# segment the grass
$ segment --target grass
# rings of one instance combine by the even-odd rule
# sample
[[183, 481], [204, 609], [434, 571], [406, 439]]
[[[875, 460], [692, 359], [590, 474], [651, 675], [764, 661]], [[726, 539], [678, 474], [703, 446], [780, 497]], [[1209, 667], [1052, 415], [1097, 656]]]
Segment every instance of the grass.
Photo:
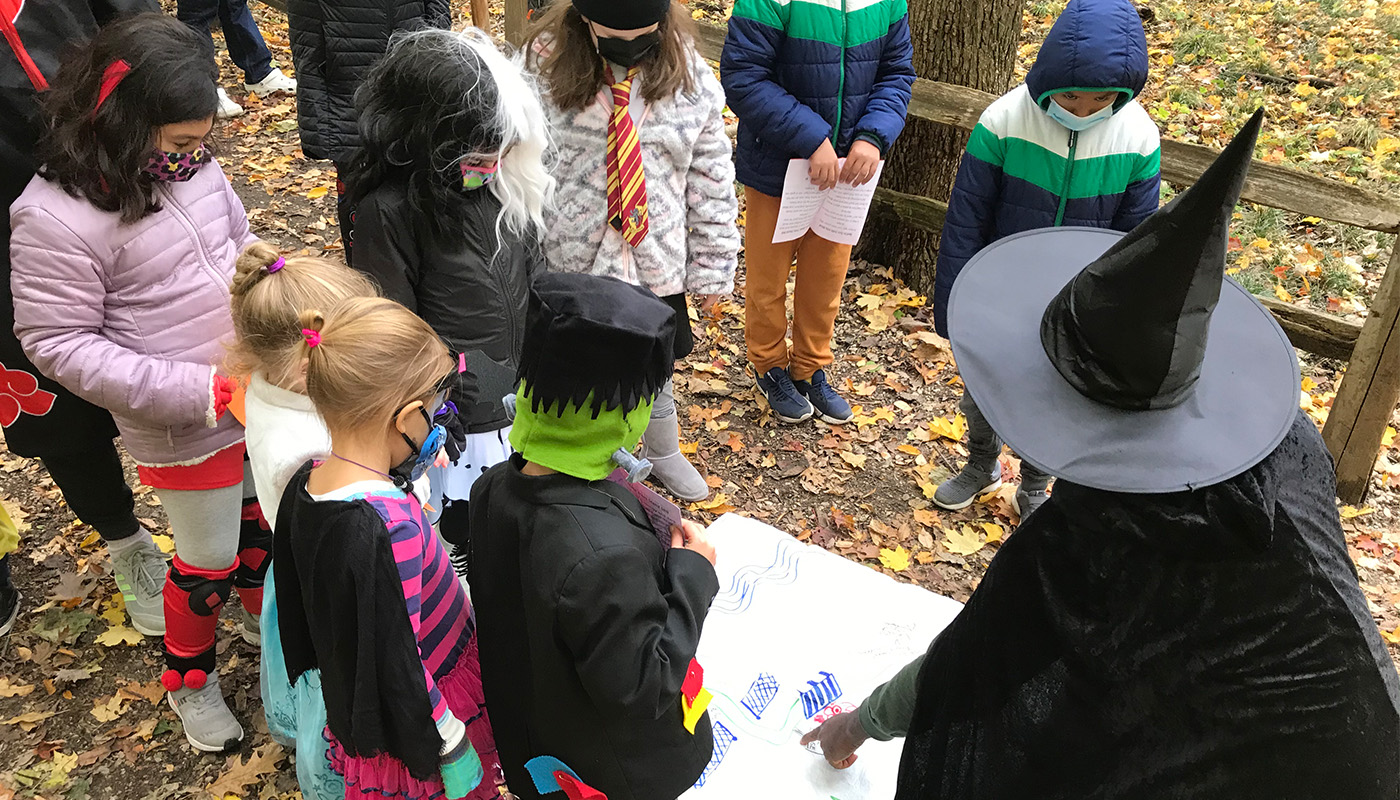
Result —
[[1219, 31], [1200, 27], [1194, 27], [1185, 31], [1175, 40], [1175, 51], [1179, 59], [1185, 56], [1193, 56], [1198, 60], [1204, 59], [1217, 60], [1225, 58], [1229, 53], [1224, 36]]

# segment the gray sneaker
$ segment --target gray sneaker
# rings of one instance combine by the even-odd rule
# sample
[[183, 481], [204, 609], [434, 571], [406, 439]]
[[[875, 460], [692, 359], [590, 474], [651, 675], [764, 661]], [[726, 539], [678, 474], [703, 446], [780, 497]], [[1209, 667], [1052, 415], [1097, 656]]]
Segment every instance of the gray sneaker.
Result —
[[198, 689], [183, 688], [167, 694], [168, 702], [181, 719], [186, 737], [191, 746], [202, 752], [222, 752], [235, 749], [241, 744], [245, 732], [227, 705], [220, 688], [217, 674], [210, 674], [204, 686]]
[[239, 633], [244, 640], [255, 647], [261, 647], [260, 616], [253, 614], [245, 607], [240, 607], [241, 623], [239, 627]]
[[937, 506], [947, 510], [960, 510], [968, 507], [981, 495], [998, 489], [1002, 486], [1000, 462], [995, 460], [990, 471], [976, 466], [969, 462], [957, 475], [941, 484], [936, 491], [933, 501]]
[[1012, 505], [1017, 514], [1023, 522], [1038, 508], [1048, 501], [1049, 497], [1047, 491], [1028, 491], [1019, 487], [1013, 498]]
[[168, 564], [165, 556], [154, 543], [148, 545], [135, 546], [121, 554], [112, 557], [113, 576], [124, 598], [127, 613], [133, 627], [145, 636], [162, 636], [166, 633], [163, 604], [163, 590], [168, 571]]

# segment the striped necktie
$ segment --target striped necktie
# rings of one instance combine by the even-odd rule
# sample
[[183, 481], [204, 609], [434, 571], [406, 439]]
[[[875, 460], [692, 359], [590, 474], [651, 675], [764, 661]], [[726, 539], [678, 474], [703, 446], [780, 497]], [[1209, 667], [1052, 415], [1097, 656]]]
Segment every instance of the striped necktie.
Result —
[[607, 195], [609, 224], [623, 235], [632, 247], [638, 247], [649, 230], [647, 198], [641, 148], [637, 131], [630, 112], [629, 104], [633, 82], [639, 70], [633, 67], [625, 78], [611, 86], [614, 106], [608, 129], [607, 150]]

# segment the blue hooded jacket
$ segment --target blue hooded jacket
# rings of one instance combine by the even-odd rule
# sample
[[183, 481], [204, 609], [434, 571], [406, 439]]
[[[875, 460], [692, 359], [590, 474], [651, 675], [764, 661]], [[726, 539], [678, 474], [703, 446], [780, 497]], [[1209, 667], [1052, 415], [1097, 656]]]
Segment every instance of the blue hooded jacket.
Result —
[[[934, 299], [935, 324], [939, 334], [947, 336], [947, 301], [956, 278], [970, 257], [995, 240], [1026, 230], [1064, 225], [1130, 230], [1158, 209], [1160, 194], [1160, 136], [1156, 125], [1136, 100], [1149, 76], [1146, 38], [1136, 9], [1129, 0], [1071, 0], [1048, 34], [1025, 83], [989, 105], [971, 135], [955, 180], [938, 254]], [[1066, 91], [1119, 89], [1113, 117], [1077, 134], [1052, 119], [1045, 111], [1053, 95]]]
[[845, 156], [856, 139], [868, 140], [884, 154], [902, 131], [914, 80], [907, 0], [736, 0], [721, 58], [721, 80], [729, 107], [739, 118], [736, 154], [736, 177], [744, 185], [771, 196], [780, 196], [789, 160], [811, 157], [828, 137], [839, 156]]

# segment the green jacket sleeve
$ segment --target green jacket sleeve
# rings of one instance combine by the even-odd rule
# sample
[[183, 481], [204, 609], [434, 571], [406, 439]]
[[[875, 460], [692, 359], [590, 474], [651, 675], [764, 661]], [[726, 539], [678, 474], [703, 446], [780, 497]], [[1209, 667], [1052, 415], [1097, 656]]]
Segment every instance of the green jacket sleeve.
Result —
[[861, 705], [858, 711], [859, 719], [866, 733], [873, 739], [885, 741], [906, 735], [914, 712], [918, 686], [918, 678], [924, 662], [925, 655], [921, 654], [898, 672], [893, 678], [875, 689]]

